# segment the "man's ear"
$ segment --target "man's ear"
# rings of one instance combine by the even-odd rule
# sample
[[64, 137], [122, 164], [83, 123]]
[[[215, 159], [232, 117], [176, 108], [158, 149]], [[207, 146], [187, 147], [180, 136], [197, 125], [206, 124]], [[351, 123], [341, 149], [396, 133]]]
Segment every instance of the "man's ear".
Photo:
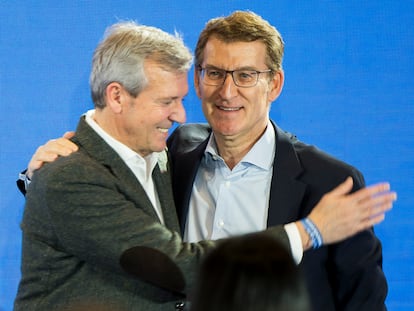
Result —
[[112, 82], [106, 87], [106, 91], [107, 107], [111, 109], [114, 113], [118, 113], [122, 112], [123, 104], [125, 101], [126, 91], [119, 82]]
[[273, 76], [272, 80], [270, 82], [270, 88], [268, 97], [269, 102], [272, 102], [276, 100], [279, 96], [280, 95], [283, 88], [284, 80], [284, 73], [282, 69], [278, 70]]
[[194, 71], [194, 85], [196, 93], [199, 98], [201, 98], [200, 89], [200, 74], [201, 74], [200, 70], [197, 69], [199, 68], [195, 68]]

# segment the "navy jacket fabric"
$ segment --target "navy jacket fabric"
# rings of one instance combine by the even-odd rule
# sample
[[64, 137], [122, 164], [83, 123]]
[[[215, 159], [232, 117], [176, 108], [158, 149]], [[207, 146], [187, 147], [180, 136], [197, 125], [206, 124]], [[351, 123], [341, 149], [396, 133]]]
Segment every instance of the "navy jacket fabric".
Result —
[[[377, 311], [386, 310], [384, 302], [387, 294], [387, 283], [382, 268], [382, 246], [372, 230], [366, 230], [348, 240], [305, 253], [301, 266], [306, 279], [314, 311], [346, 310], [350, 311], [373, 310]], [[331, 190], [351, 175], [354, 181], [354, 191], [364, 186], [364, 178], [357, 169], [327, 154], [313, 146], [305, 144], [292, 135], [282, 130], [273, 123], [276, 135], [276, 151], [273, 168], [268, 216], [268, 226], [283, 224], [298, 220], [308, 215], [325, 193]], [[187, 217], [192, 186], [212, 129], [207, 124], [187, 124], [179, 126], [170, 137], [168, 142], [172, 165], [173, 191], [182, 233], [184, 229]]]

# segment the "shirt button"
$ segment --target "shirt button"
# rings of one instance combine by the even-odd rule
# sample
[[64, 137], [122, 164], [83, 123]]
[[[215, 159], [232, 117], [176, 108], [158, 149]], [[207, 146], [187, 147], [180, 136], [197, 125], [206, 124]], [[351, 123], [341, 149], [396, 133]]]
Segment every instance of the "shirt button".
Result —
[[223, 220], [219, 220], [218, 223], [218, 225], [221, 229], [224, 225], [224, 221]]
[[231, 182], [230, 181], [226, 181], [225, 184], [227, 188], [229, 188], [231, 184]]

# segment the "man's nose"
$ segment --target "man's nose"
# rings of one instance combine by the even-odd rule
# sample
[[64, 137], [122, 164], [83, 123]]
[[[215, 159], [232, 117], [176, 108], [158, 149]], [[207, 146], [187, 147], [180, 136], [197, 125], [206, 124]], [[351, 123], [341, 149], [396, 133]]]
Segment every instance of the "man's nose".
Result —
[[179, 123], [185, 123], [186, 119], [186, 113], [183, 104], [182, 100], [177, 100], [174, 104], [173, 110], [170, 117], [170, 120]]
[[224, 98], [230, 98], [234, 96], [237, 92], [238, 88], [234, 81], [234, 80], [233, 76], [231, 72], [227, 72], [224, 80], [222, 85], [220, 87], [220, 95]]

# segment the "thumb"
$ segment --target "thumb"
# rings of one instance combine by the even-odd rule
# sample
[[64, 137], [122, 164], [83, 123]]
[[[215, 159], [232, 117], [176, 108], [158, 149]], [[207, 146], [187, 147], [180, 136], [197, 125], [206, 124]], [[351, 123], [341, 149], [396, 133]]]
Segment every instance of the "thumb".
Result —
[[75, 132], [73, 131], [68, 131], [64, 133], [63, 137], [68, 139], [72, 138], [75, 134]]
[[351, 176], [347, 177], [345, 181], [340, 184], [330, 192], [332, 195], [339, 196], [347, 194], [352, 190], [353, 184], [353, 180]]

